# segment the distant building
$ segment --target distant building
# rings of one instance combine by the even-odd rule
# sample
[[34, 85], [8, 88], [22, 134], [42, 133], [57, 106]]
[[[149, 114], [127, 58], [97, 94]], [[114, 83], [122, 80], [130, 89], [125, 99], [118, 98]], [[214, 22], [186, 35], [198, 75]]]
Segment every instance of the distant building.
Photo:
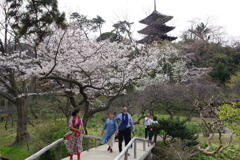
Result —
[[138, 33], [146, 35], [146, 37], [138, 41], [137, 42], [141, 44], [151, 44], [152, 42], [161, 40], [163, 41], [165, 40], [172, 41], [177, 39], [177, 37], [172, 37], [167, 35], [167, 33], [175, 28], [176, 27], [164, 25], [166, 24], [165, 23], [169, 21], [174, 17], [172, 16], [168, 16], [160, 13], [156, 11], [156, 7], [155, 6], [155, 10], [147, 17], [139, 22], [148, 26], [139, 31], [138, 32]]

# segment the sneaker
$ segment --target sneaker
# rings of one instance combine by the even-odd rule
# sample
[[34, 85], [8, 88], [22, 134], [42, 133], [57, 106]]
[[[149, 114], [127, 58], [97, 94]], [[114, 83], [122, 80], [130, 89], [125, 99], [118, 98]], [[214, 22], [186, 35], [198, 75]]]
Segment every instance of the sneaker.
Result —
[[110, 149], [110, 153], [114, 152], [112, 151], [114, 150]]
[[108, 152], [110, 149], [110, 145], [107, 150]]

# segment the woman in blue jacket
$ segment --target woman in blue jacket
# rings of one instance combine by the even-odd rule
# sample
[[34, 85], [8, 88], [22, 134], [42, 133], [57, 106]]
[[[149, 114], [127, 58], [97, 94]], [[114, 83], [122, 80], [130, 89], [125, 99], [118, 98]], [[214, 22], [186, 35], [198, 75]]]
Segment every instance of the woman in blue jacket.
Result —
[[104, 132], [105, 129], [106, 131], [102, 139], [101, 143], [103, 144], [107, 143], [109, 146], [107, 150], [111, 152], [112, 154], [113, 150], [112, 149], [114, 142], [115, 137], [117, 134], [118, 127], [117, 126], [117, 122], [115, 122], [113, 121], [113, 117], [116, 116], [112, 113], [109, 113], [109, 117], [106, 121], [102, 131], [102, 136]]

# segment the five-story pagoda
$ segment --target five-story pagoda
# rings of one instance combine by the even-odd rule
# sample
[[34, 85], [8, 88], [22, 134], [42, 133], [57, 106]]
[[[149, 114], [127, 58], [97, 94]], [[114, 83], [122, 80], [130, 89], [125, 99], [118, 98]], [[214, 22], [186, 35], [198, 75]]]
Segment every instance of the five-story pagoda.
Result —
[[155, 0], [154, 11], [147, 17], [139, 22], [148, 26], [137, 32], [141, 34], [147, 35], [146, 37], [138, 41], [138, 43], [143, 44], [150, 44], [154, 41], [156, 41], [163, 40], [161, 41], [167, 40], [172, 41], [177, 39], [177, 37], [172, 37], [167, 35], [167, 33], [175, 28], [176, 27], [168, 26], [165, 23], [169, 21], [174, 17], [172, 16], [168, 16], [160, 13], [156, 11], [156, 0]]

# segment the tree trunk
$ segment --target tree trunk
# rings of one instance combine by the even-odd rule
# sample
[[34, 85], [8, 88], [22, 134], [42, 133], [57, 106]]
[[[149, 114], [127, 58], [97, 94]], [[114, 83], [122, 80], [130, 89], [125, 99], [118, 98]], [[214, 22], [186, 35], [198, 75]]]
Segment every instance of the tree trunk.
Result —
[[56, 121], [57, 117], [56, 116], [56, 112], [55, 108], [53, 109], [54, 115], [54, 123], [56, 126]]
[[30, 110], [35, 119], [39, 119], [38, 118], [34, 111], [33, 112], [32, 103], [30, 106]]
[[9, 118], [7, 117], [5, 125], [5, 130], [7, 130], [7, 125]]
[[187, 121], [191, 122], [191, 120], [195, 111], [195, 108], [193, 106], [190, 111], [190, 115], [188, 116]]
[[88, 135], [87, 126], [88, 120], [90, 116], [88, 110], [89, 112], [89, 102], [87, 101], [85, 101], [85, 107], [83, 108], [85, 108], [83, 120], [83, 126], [85, 130], [85, 134]]
[[22, 142], [27, 140], [25, 139], [29, 139], [30, 136], [27, 130], [27, 112], [26, 108], [23, 103], [23, 97], [22, 100], [19, 100], [20, 103], [17, 103], [17, 131], [17, 135], [14, 143], [17, 143]]
[[167, 137], [166, 133], [163, 137], [163, 142], [166, 146], [167, 145], [166, 141]]
[[83, 126], [85, 130], [85, 134], [88, 135], [87, 127], [87, 123], [88, 121], [89, 115], [85, 113], [83, 119]]
[[192, 116], [193, 116], [191, 112], [190, 115], [187, 117], [187, 121], [191, 122]]
[[12, 120], [12, 126], [13, 128], [13, 124], [14, 118], [12, 114], [10, 114], [10, 116]]
[[69, 116], [67, 117], [66, 115], [66, 126], [69, 127], [69, 123], [70, 117]]
[[138, 121], [134, 122], [134, 125], [139, 124], [140, 124], [140, 120], [146, 117], [142, 115], [139, 119], [138, 117]]
[[170, 119], [173, 120], [173, 116], [174, 116], [173, 112], [170, 111], [172, 110], [167, 109], [166, 110], [170, 116]]

